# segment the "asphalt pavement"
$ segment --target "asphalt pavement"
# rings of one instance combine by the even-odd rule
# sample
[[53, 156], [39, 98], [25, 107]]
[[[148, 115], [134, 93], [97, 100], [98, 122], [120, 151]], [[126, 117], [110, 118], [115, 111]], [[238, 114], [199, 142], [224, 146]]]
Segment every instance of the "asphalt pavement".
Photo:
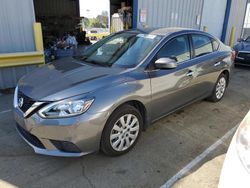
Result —
[[[127, 154], [119, 157], [108, 157], [99, 152], [78, 158], [65, 158], [45, 156], [35, 154], [31, 148], [20, 138], [15, 129], [15, 124], [11, 110], [13, 94], [11, 92], [0, 95], [0, 187], [67, 187], [115, 188], [120, 187], [159, 187], [163, 185], [182, 169], [239, 123], [250, 109], [250, 89], [249, 85], [250, 75], [250, 69], [242, 68], [236, 68], [232, 76], [230, 84], [226, 94], [222, 101], [218, 103], [211, 103], [207, 101], [201, 101], [191, 105], [158, 121], [148, 128], [141, 136], [137, 144], [133, 150]], [[217, 187], [220, 171], [224, 157], [230, 142], [231, 136], [211, 152], [200, 162], [187, 172], [187, 174], [175, 183], [174, 187]]]

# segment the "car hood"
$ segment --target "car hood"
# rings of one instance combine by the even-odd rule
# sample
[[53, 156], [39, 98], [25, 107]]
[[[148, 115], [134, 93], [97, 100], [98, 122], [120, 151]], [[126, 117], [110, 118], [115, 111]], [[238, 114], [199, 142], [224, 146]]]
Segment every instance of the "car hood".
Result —
[[246, 42], [242, 41], [244, 42], [240, 42], [235, 45], [234, 48], [236, 51], [249, 51], [250, 53], [250, 42]]
[[26, 95], [31, 98], [40, 101], [55, 101], [83, 94], [88, 93], [99, 88], [108, 87], [106, 86], [119, 81], [121, 83], [123, 79], [118, 75], [125, 69], [117, 68], [105, 67], [97, 66], [86, 64], [81, 61], [71, 58], [66, 58], [46, 65], [25, 76], [19, 81], [18, 86], [19, 90]]

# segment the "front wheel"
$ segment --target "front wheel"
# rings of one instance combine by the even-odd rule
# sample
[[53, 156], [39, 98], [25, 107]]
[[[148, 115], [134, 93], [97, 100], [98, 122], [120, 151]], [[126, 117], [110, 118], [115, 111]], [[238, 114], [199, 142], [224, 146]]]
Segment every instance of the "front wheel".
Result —
[[106, 154], [112, 156], [116, 156], [121, 155], [127, 152], [133, 148], [137, 141], [140, 135], [142, 128], [143, 121], [142, 117], [140, 113], [137, 109], [132, 106], [128, 105], [124, 105], [116, 110], [111, 116], [108, 121], [105, 127], [102, 135], [101, 144], [101, 150]]
[[222, 73], [219, 77], [217, 81], [212, 94], [208, 99], [209, 101], [216, 102], [220, 101], [223, 97], [225, 93], [227, 86], [228, 83], [227, 82], [228, 79], [226, 75]]

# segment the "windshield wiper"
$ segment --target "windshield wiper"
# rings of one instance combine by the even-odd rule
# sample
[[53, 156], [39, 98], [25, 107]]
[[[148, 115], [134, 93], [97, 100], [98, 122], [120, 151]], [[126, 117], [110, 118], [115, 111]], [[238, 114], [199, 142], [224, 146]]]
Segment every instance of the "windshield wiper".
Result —
[[96, 65], [104, 67], [108, 67], [110, 65], [106, 64], [100, 63], [93, 60], [87, 60], [87, 58], [80, 58], [80, 60], [87, 63]]

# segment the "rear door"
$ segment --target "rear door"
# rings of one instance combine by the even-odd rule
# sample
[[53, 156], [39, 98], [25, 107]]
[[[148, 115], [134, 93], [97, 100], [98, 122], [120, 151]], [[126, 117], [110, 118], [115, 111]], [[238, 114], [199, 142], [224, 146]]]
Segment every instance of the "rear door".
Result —
[[152, 113], [152, 118], [156, 119], [180, 107], [193, 100], [194, 98], [193, 92], [195, 91], [195, 73], [195, 67], [194, 62], [191, 58], [191, 51], [189, 39], [188, 35], [182, 35], [175, 37], [166, 43], [159, 51], [155, 57], [152, 63], [154, 63], [157, 59], [165, 57], [172, 58], [176, 59], [178, 64], [176, 69], [154, 69], [149, 72], [149, 75], [151, 79], [152, 101], [151, 105]]
[[218, 42], [214, 39], [206, 35], [200, 34], [191, 34], [190, 37], [191, 42], [193, 49], [193, 60], [196, 61], [195, 72], [196, 76], [195, 83], [196, 87], [194, 93], [195, 97], [199, 97], [206, 96], [210, 95], [214, 87], [216, 81], [218, 77], [219, 72], [223, 63], [221, 62], [223, 58], [220, 53], [220, 52], [217, 51], [219, 46]]

